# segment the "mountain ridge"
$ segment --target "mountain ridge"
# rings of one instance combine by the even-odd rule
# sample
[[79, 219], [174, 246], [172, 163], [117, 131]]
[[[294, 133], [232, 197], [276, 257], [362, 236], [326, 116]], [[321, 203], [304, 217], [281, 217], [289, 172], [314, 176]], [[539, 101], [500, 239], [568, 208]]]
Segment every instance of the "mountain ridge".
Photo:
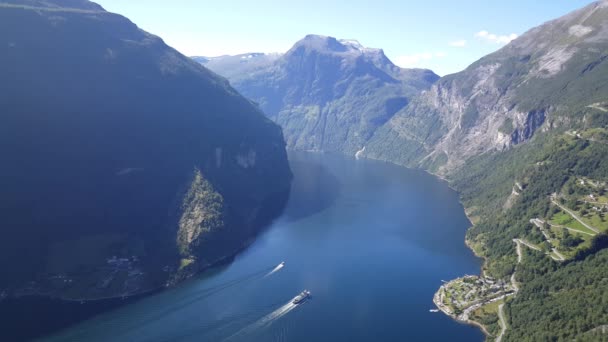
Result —
[[[228, 81], [169, 47], [158, 37], [143, 31], [125, 17], [99, 10], [98, 6], [86, 1], [12, 1], [10, 6], [0, 6], [0, 39], [8, 43], [0, 47], [0, 88], [3, 94], [0, 148], [5, 160], [0, 179], [4, 191], [0, 211], [4, 219], [1, 264], [6, 273], [0, 287], [12, 296], [37, 295], [77, 300], [128, 296], [174, 284], [232, 255], [246, 246], [265, 225], [282, 210], [289, 192], [291, 178], [281, 129], [229, 85]], [[50, 11], [11, 4], [46, 5]], [[76, 10], [62, 10], [66, 5], [75, 6]]]
[[91, 1], [85, 0], [62, 0], [61, 2], [50, 0], [0, 0], [0, 6], [16, 6], [42, 9], [57, 10], [79, 10], [97, 12], [102, 13], [106, 12], [103, 7]]
[[[479, 60], [461, 72], [443, 77], [429, 91], [415, 99], [414, 104], [398, 113], [372, 140], [366, 152], [369, 157], [396, 161], [402, 164], [415, 166], [429, 158], [435, 160], [437, 171], [443, 174], [456, 170], [467, 159], [486, 152], [507, 149], [531, 138], [535, 131], [551, 129], [565, 120], [569, 110], [580, 110], [582, 106], [574, 106], [560, 98], [555, 94], [579, 92], [598, 75], [603, 73], [605, 66], [601, 48], [592, 47], [605, 41], [608, 35], [602, 25], [592, 28], [580, 24], [598, 19], [606, 15], [606, 2], [599, 2], [530, 30], [501, 49]], [[400, 156], [382, 151], [382, 141], [394, 140], [412, 153]], [[592, 93], [578, 97], [576, 101], [586, 98], [586, 106], [602, 101], [602, 90], [587, 87]], [[581, 77], [567, 72], [578, 68]], [[596, 68], [594, 73], [582, 72], [589, 67]], [[600, 81], [599, 86], [605, 90], [605, 82]], [[563, 87], [579, 87], [572, 91]], [[412, 138], [407, 136], [412, 132], [416, 132]]]
[[221, 68], [215, 68], [209, 63], [204, 64], [217, 73], [227, 76], [233, 86], [243, 94], [257, 103], [268, 116], [283, 127], [288, 147], [302, 150], [342, 152], [353, 155], [362, 148], [377, 128], [408, 103], [411, 97], [430, 86], [439, 77], [431, 71], [422, 69], [402, 69], [396, 66], [386, 57], [381, 49], [366, 48], [353, 40], [339, 40], [333, 37], [310, 34], [298, 41], [284, 54], [272, 61], [266, 61], [251, 69], [241, 71], [241, 75], [234, 75]]

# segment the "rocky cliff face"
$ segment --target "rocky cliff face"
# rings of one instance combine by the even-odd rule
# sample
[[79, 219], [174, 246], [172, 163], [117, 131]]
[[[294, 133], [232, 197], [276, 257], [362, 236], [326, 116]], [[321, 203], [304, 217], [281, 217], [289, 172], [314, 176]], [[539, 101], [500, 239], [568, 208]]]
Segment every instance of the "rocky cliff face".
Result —
[[0, 154], [4, 157], [0, 174], [0, 211], [1, 223], [0, 264], [4, 273], [0, 280], [0, 288], [14, 294], [40, 294], [75, 299], [100, 298], [137, 293], [160, 286], [173, 279], [180, 279], [234, 253], [248, 243], [260, 229], [281, 211], [289, 190], [291, 177], [281, 129], [238, 93], [225, 80], [169, 47], [159, 38], [141, 30], [126, 18], [106, 12], [100, 6], [84, 0], [62, 1], [11, 1], [0, 2], [0, 120]]
[[444, 77], [391, 119], [373, 138], [365, 154], [369, 157], [389, 160], [412, 166], [430, 167], [442, 174], [458, 168], [469, 158], [490, 151], [503, 150], [528, 140], [540, 129], [554, 129], [574, 120], [583, 120], [586, 108], [604, 106], [606, 99], [608, 67], [605, 62], [608, 39], [608, 3], [602, 0], [580, 10], [531, 30], [502, 49], [481, 59], [462, 72]]
[[294, 45], [288, 52], [274, 60], [259, 54], [243, 55], [237, 58], [254, 61], [249, 63], [252, 67], [242, 68], [238, 74], [231, 73], [221, 66], [222, 57], [205, 64], [215, 71], [229, 78], [234, 87], [247, 97], [257, 102], [267, 115], [283, 127], [288, 147], [303, 150], [344, 152], [353, 155], [365, 146], [367, 141], [378, 128], [409, 103], [411, 97], [428, 88], [439, 78], [429, 70], [409, 69], [405, 70], [397, 67], [385, 56], [382, 50], [367, 48], [353, 40], [339, 40], [332, 37], [309, 35]]

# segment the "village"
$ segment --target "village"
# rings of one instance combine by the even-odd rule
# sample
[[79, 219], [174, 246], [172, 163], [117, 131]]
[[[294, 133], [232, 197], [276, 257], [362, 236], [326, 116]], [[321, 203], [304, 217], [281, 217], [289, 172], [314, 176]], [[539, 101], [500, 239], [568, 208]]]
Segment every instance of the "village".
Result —
[[439, 309], [450, 316], [461, 321], [468, 322], [472, 312], [483, 306], [503, 299], [515, 293], [516, 289], [514, 285], [502, 280], [496, 280], [490, 277], [469, 275], [444, 283], [436, 293], [434, 297], [434, 302]]
[[[115, 297], [127, 297], [139, 291], [145, 274], [138, 266], [138, 256], [122, 257], [113, 256], [106, 259], [104, 264], [100, 265], [92, 272], [86, 272], [86, 277], [78, 273], [62, 274], [50, 274], [42, 275], [36, 280], [29, 281], [23, 286], [12, 292], [15, 297], [42, 295], [56, 297], [56, 293], [61, 293], [61, 299], [83, 301]], [[9, 291], [5, 290], [0, 293], [0, 300], [9, 296]], [[86, 289], [87, 296], [78, 295], [78, 298], [70, 293], [83, 293], [82, 289]]]

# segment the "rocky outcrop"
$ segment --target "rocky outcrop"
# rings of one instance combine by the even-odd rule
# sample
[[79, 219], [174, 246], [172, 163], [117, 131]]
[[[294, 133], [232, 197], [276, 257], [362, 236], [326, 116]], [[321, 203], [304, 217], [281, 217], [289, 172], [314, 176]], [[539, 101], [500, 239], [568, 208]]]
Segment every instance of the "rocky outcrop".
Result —
[[[365, 155], [372, 158], [382, 159], [417, 167], [422, 160], [441, 158], [437, 171], [444, 174], [459, 168], [470, 158], [488, 152], [506, 149], [529, 140], [540, 130], [552, 129], [582, 121], [583, 115], [577, 115], [594, 103], [600, 102], [608, 88], [603, 80], [608, 76], [608, 66], [605, 62], [605, 47], [608, 42], [608, 28], [604, 24], [608, 18], [608, 2], [600, 1], [529, 31], [500, 50], [481, 59], [460, 73], [446, 76], [396, 114], [372, 138]], [[392, 149], [397, 149], [408, 152], [395, 153]], [[386, 145], [387, 141], [391, 143], [390, 149]]]
[[194, 173], [193, 179], [187, 192], [183, 199], [181, 210], [181, 216], [178, 223], [177, 242], [181, 256], [186, 259], [198, 252], [199, 246], [204, 245], [204, 240], [208, 235], [213, 233], [224, 227], [224, 209], [223, 198], [203, 176], [200, 170], [196, 169]]

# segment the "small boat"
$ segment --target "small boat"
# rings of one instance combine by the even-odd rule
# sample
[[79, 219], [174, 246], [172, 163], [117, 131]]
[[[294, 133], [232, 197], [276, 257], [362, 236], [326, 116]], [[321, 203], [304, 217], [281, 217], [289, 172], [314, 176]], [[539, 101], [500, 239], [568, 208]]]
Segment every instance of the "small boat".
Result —
[[429, 312], [435, 313], [440, 311], [437, 309], [430, 309]]
[[283, 261], [277, 266], [281, 266], [281, 267], [285, 265], [285, 261]]
[[293, 299], [293, 304], [299, 304], [303, 302], [310, 297], [310, 291], [306, 290], [305, 290]]

